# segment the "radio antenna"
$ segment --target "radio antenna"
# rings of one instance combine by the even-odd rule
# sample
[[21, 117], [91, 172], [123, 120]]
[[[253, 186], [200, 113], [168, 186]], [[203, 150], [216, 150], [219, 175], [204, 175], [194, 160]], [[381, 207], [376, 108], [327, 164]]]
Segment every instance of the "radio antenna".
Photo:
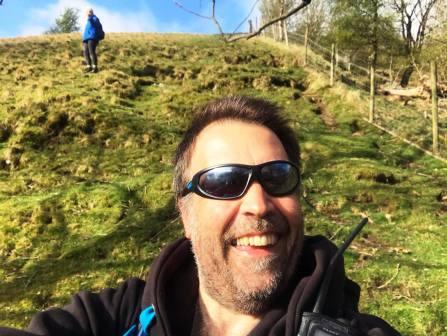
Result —
[[350, 234], [346, 240], [343, 244], [337, 251], [335, 255], [331, 259], [329, 265], [325, 273], [325, 275], [313, 310], [314, 313], [321, 313], [325, 303], [327, 294], [334, 270], [337, 261], [358, 234], [361, 231], [368, 221], [368, 217], [364, 217], [356, 227]]

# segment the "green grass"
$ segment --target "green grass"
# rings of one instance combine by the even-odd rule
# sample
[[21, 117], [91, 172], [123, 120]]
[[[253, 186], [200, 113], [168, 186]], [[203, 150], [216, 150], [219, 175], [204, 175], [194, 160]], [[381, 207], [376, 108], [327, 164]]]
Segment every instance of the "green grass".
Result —
[[182, 234], [171, 191], [172, 154], [195, 108], [211, 98], [229, 94], [245, 94], [272, 99], [284, 108], [301, 142], [303, 163], [303, 205], [306, 217], [306, 231], [310, 234], [323, 233], [340, 244], [363, 213], [372, 220], [346, 254], [347, 273], [362, 285], [361, 307], [363, 311], [382, 316], [406, 335], [441, 335], [447, 333], [447, 257], [447, 210], [446, 165], [368, 125], [362, 118], [368, 102], [361, 94], [341, 86], [330, 90], [326, 80], [300, 69], [296, 51], [289, 52], [263, 40], [226, 44], [214, 37], [167, 34], [109, 34], [99, 47], [99, 74], [83, 74], [78, 34], [0, 41], [0, 225], [0, 325], [24, 327], [36, 311], [68, 302], [70, 295], [82, 289], [96, 290], [117, 284], [131, 275], [144, 278], [149, 263], [168, 242]]

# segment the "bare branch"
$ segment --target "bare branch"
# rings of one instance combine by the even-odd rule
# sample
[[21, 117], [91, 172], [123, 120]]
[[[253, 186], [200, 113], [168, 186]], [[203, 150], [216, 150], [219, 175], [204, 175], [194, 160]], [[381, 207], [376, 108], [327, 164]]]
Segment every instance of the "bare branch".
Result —
[[191, 10], [187, 8], [177, 1], [173, 0], [174, 4], [183, 10], [191, 14], [199, 17], [204, 19], [208, 19], [209, 20], [213, 18], [209, 16], [205, 16]]
[[250, 11], [247, 16], [246, 16], [244, 20], [242, 20], [240, 24], [235, 28], [232, 34], [235, 34], [240, 27], [246, 22], [253, 12], [260, 0], [256, 0], [253, 5]]
[[177, 1], [173, 0], [174, 4], [183, 10], [191, 14], [199, 17], [205, 19], [213, 21], [213, 22], [217, 27], [221, 35], [224, 36], [224, 33], [222, 29], [220, 24], [215, 17], [215, 0], [212, 0], [212, 15], [210, 16], [205, 16], [198, 13], [194, 11], [187, 8]]
[[212, 17], [215, 17], [215, 0], [212, 0]]
[[254, 32], [250, 34], [246, 34], [234, 37], [230, 37], [226, 39], [229, 42], [231, 42], [242, 39], [249, 39], [259, 35], [260, 33], [268, 27], [278, 22], [286, 19], [298, 12], [302, 9], [304, 8], [311, 3], [311, 0], [302, 0], [301, 4], [296, 7], [291, 9], [290, 11], [285, 14], [278, 17], [266, 23], [257, 30]]
[[[191, 10], [187, 8], [177, 1], [173, 0], [175, 5], [189, 13], [205, 19], [213, 21], [217, 28], [224, 41], [229, 42], [233, 42], [242, 39], [249, 39], [259, 35], [263, 30], [272, 25], [280, 21], [282, 21], [288, 18], [296, 13], [311, 3], [311, 0], [302, 0], [301, 4], [292, 9], [286, 13], [279, 16], [266, 23], [253, 33], [239, 35], [235, 36], [235, 33], [230, 34], [227, 36], [225, 35], [219, 22], [215, 16], [215, 10], [216, 0], [212, 0], [212, 16], [205, 16]], [[256, 2], [252, 10], [253, 12]], [[250, 16], [247, 16], [246, 20]]]
[[400, 266], [400, 265], [398, 262], [395, 273], [394, 274], [391, 278], [381, 285], [376, 288], [382, 289], [386, 288], [397, 276], [399, 272]]
[[224, 37], [224, 33], [220, 24], [216, 18], [215, 15], [215, 0], [212, 0], [212, 14], [211, 19], [214, 23], [218, 29], [222, 37], [223, 35]]
[[422, 48], [425, 42], [426, 37], [430, 32], [432, 25], [430, 21], [432, 11], [434, 6], [438, 4], [441, 0], [417, 0], [413, 1], [403, 0], [393, 0], [392, 7], [400, 16], [401, 35], [405, 42], [406, 46], [406, 52], [409, 54], [413, 52], [418, 53]]
[[414, 5], [412, 9], [410, 14], [407, 14], [408, 17], [418, 16], [416, 14], [416, 11], [419, 3], [420, 6], [421, 4], [420, 0], [418, 0]]

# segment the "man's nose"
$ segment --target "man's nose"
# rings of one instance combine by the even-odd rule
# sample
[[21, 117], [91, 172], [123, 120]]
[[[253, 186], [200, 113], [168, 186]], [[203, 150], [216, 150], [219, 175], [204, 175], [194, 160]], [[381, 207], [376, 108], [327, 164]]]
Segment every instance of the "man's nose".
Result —
[[260, 218], [264, 216], [271, 210], [272, 204], [269, 196], [258, 182], [254, 181], [249, 187], [245, 194], [241, 200], [241, 210], [245, 215], [255, 216]]

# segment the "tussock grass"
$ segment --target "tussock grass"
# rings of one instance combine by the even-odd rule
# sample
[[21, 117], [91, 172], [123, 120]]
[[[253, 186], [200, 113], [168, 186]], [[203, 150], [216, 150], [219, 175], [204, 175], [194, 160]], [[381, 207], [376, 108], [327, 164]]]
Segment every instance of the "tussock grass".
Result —
[[302, 54], [299, 49], [288, 51], [265, 39], [224, 45], [217, 37], [170, 34], [109, 34], [98, 48], [101, 72], [83, 75], [79, 33], [66, 35], [0, 40], [0, 166], [0, 264], [0, 325], [24, 327], [36, 311], [67, 302], [71, 294], [82, 289], [96, 290], [116, 284], [130, 276], [144, 277], [149, 263], [168, 242], [182, 234], [171, 191], [171, 156], [195, 108], [212, 98], [230, 94], [245, 94], [271, 99], [283, 107], [302, 144], [303, 172], [303, 200], [307, 234], [326, 234], [340, 244], [360, 215], [368, 215], [372, 221], [346, 254], [348, 273], [363, 286], [361, 310], [382, 316], [406, 335], [441, 335], [445, 332], [447, 304], [446, 271], [447, 168], [441, 163], [371, 127], [362, 120], [368, 105], [364, 95], [343, 85], [330, 89], [326, 76], [300, 68]]

